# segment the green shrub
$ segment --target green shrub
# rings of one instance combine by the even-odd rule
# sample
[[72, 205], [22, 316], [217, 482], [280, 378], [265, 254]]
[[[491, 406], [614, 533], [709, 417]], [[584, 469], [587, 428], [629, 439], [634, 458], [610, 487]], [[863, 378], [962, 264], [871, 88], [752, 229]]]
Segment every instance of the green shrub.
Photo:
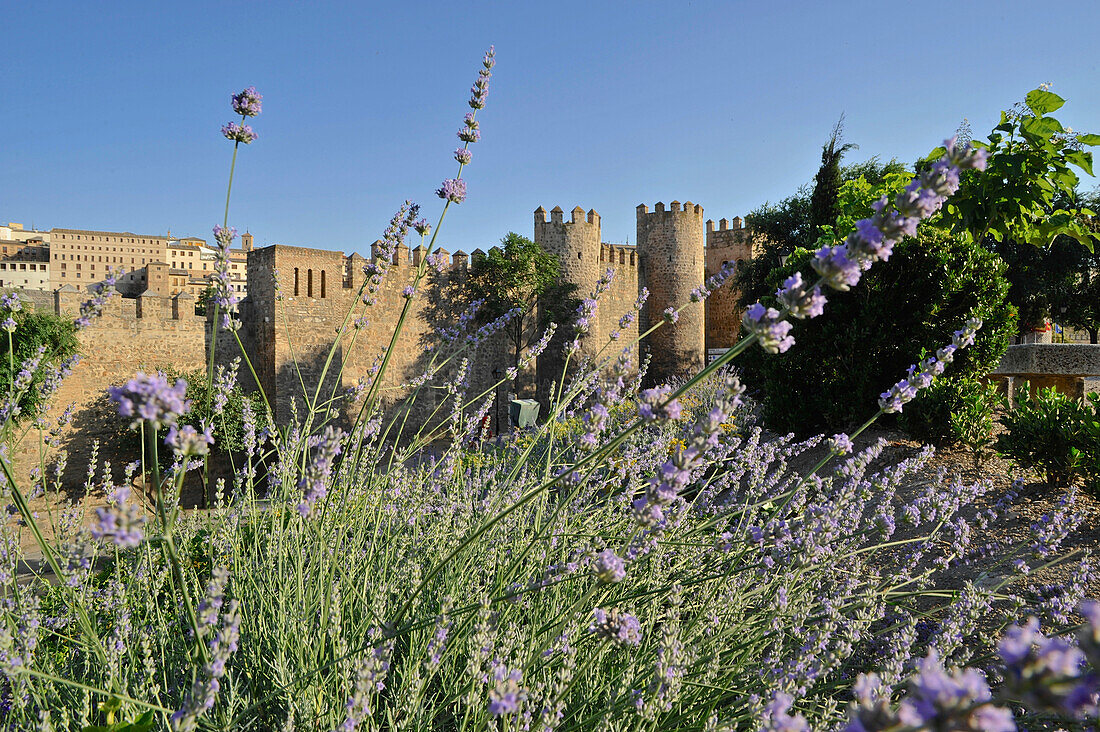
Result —
[[[10, 334], [0, 331], [0, 394], [8, 395], [13, 378], [20, 370], [22, 364], [33, 357], [41, 346], [46, 346], [43, 363], [58, 366], [78, 353], [79, 345], [75, 327], [72, 321], [47, 311], [30, 310], [28, 305], [24, 305], [22, 310], [8, 313], [16, 323], [16, 329]], [[30, 386], [23, 393], [18, 402], [19, 411], [14, 420], [35, 419], [39, 414], [48, 391], [43, 389], [48, 370], [41, 368], [35, 370]]]
[[[993, 428], [993, 409], [996, 403], [995, 393], [988, 390], [977, 376], [967, 374], [946, 378], [937, 379], [912, 402], [898, 418], [899, 426], [913, 439], [923, 442], [939, 444], [966, 444], [967, 439], [964, 434], [975, 435], [987, 427], [990, 436]], [[921, 361], [928, 354], [921, 353]], [[955, 424], [960, 421], [958, 430]]]
[[[822, 317], [798, 323], [793, 331], [798, 347], [774, 356], [753, 348], [745, 352], [742, 366], [746, 381], [758, 390], [765, 421], [771, 429], [803, 435], [821, 431], [844, 430], [866, 419], [881, 393], [892, 385], [922, 350], [931, 350], [950, 340], [952, 332], [972, 314], [985, 321], [974, 346], [949, 365], [941, 381], [949, 383], [960, 378], [977, 379], [992, 370], [1004, 352], [1015, 329], [1014, 314], [1004, 305], [1007, 292], [1003, 261], [980, 245], [930, 229], [897, 245], [891, 258], [866, 273], [859, 289], [847, 293], [828, 292], [829, 303]], [[799, 249], [773, 276], [773, 290], [796, 270], [808, 279], [814, 275], [809, 265], [811, 252]], [[948, 436], [948, 415], [958, 402], [950, 400], [941, 409], [941, 418], [928, 413], [917, 420], [924, 425], [939, 424], [942, 436]], [[906, 407], [906, 412], [928, 409], [917, 401]]]
[[953, 438], [971, 453], [975, 470], [979, 469], [993, 442], [994, 411], [1000, 400], [995, 384], [981, 383], [972, 379], [959, 380], [961, 386], [959, 403], [949, 416], [950, 427]]
[[1022, 467], [1034, 469], [1052, 486], [1067, 486], [1082, 478], [1090, 490], [1095, 492], [1100, 484], [1100, 425], [1097, 409], [1100, 404], [1100, 395], [1090, 395], [1087, 401], [1073, 399], [1050, 388], [1040, 390], [1033, 399], [1022, 399], [1001, 418], [1007, 431], [998, 436], [995, 449]]

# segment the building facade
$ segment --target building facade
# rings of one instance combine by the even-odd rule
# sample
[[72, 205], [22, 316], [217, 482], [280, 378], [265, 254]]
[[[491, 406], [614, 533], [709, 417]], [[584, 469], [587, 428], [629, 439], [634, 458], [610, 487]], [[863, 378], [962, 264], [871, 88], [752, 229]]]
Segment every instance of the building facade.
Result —
[[[91, 230], [56, 228], [45, 231], [28, 231], [20, 224], [13, 222], [0, 227], [0, 287], [51, 291], [67, 285], [82, 290], [105, 279], [109, 271], [126, 273], [118, 279], [118, 289], [126, 296], [138, 296], [150, 287], [148, 267], [159, 263], [167, 266], [166, 286], [169, 297], [186, 291], [198, 301], [211, 285], [215, 272], [215, 250], [203, 239], [195, 237], [172, 238], [170, 231], [165, 236]], [[230, 250], [229, 267], [232, 289], [240, 300], [247, 296], [247, 257], [254, 244], [253, 236], [246, 232], [241, 238], [241, 247]]]

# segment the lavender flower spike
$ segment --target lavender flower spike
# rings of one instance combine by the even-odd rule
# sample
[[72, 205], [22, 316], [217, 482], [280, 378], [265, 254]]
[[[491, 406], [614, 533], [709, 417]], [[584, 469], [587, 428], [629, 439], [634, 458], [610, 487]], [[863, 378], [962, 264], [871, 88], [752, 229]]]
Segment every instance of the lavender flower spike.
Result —
[[758, 336], [760, 344], [766, 351], [773, 353], [782, 353], [789, 349], [795, 342], [793, 337], [789, 335], [791, 324], [780, 318], [780, 313], [773, 308], [766, 308], [758, 302], [749, 307], [744, 314], [742, 319], [745, 329]]
[[255, 87], [251, 86], [232, 96], [232, 107], [236, 113], [246, 117], [255, 116], [261, 114], [262, 104], [262, 96], [257, 92]]
[[953, 355], [957, 350], [973, 344], [975, 335], [983, 323], [979, 318], [971, 317], [967, 322], [963, 329], [955, 332], [952, 345], [939, 351], [937, 357], [926, 358], [919, 365], [915, 364], [909, 367], [906, 379], [900, 381], [880, 395], [879, 405], [884, 413], [900, 413], [906, 403], [915, 398], [920, 390], [929, 387], [937, 376], [943, 372], [945, 364], [953, 360]]
[[249, 144], [257, 139], [258, 135], [254, 131], [249, 125], [243, 125], [233, 122], [229, 122], [221, 128], [222, 134], [228, 139], [237, 143]]
[[591, 632], [604, 639], [618, 646], [637, 646], [641, 643], [642, 637], [641, 625], [637, 618], [626, 613], [622, 613], [618, 609], [604, 610], [596, 607], [593, 612], [594, 621], [590, 628]]
[[90, 286], [89, 290], [93, 297], [81, 305], [79, 314], [74, 323], [79, 330], [89, 326], [93, 317], [101, 316], [106, 301], [117, 292], [116, 286], [118, 277], [125, 274], [125, 270], [115, 271], [108, 269], [107, 275], [103, 281]]
[[826, 299], [819, 287], [815, 286], [811, 290], [808, 284], [804, 282], [800, 271], [785, 280], [781, 289], [776, 294], [780, 303], [787, 307], [791, 316], [799, 319], [812, 318], [822, 315]]
[[458, 178], [456, 179], [448, 179], [443, 182], [441, 188], [437, 189], [436, 194], [440, 198], [457, 204], [461, 203], [465, 200], [467, 193], [465, 180]]
[[108, 539], [121, 548], [132, 548], [140, 545], [144, 538], [143, 528], [146, 520], [142, 515], [139, 507], [129, 502], [130, 490], [127, 486], [118, 486], [108, 497], [108, 506], [96, 509], [97, 521], [90, 531], [95, 539]]
[[593, 566], [593, 570], [596, 575], [602, 582], [609, 583], [616, 583], [622, 581], [626, 575], [625, 561], [609, 548], [597, 554]]
[[167, 378], [163, 373], [148, 375], [140, 372], [122, 387], [111, 386], [108, 390], [109, 398], [119, 405], [119, 416], [132, 418], [131, 427], [136, 428], [143, 420], [150, 423], [154, 429], [175, 424], [179, 416], [190, 410], [191, 402], [186, 399], [187, 382], [182, 379], [177, 380], [174, 386], [169, 385]]

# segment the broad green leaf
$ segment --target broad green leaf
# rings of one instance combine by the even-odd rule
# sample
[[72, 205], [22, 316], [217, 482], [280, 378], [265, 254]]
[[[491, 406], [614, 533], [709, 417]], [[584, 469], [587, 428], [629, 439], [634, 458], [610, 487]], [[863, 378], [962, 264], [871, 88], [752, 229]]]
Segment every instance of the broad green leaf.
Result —
[[1092, 157], [1091, 153], [1080, 151], [1070, 151], [1065, 153], [1066, 160], [1080, 168], [1089, 175], [1093, 175], [1092, 164]]
[[1029, 133], [1038, 137], [1045, 141], [1050, 139], [1053, 134], [1064, 131], [1062, 126], [1056, 119], [1037, 117], [1029, 117], [1023, 119], [1021, 126], [1024, 132]]
[[1077, 136], [1077, 141], [1085, 145], [1092, 146], [1100, 145], [1100, 135], [1089, 133], [1091, 134], [1082, 134]]
[[1091, 252], [1093, 252], [1093, 238], [1090, 233], [1086, 231], [1078, 223], [1073, 226], [1069, 227], [1063, 233], [1073, 238], [1079, 243]]
[[931, 151], [924, 160], [929, 161], [937, 160], [943, 156], [946, 152], [946, 148], [943, 146], [939, 146]]
[[1028, 93], [1025, 98], [1028, 107], [1040, 116], [1055, 111], [1064, 105], [1065, 100], [1056, 94], [1040, 89], [1035, 89]]

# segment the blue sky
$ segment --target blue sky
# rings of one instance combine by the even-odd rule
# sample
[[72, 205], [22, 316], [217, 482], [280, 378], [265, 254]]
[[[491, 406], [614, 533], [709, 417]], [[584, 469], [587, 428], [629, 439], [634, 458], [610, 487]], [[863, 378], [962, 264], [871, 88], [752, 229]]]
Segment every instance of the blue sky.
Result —
[[967, 118], [980, 135], [996, 123], [998, 113], [1044, 81], [1068, 101], [1056, 116], [1075, 129], [1100, 133], [1100, 57], [1095, 52], [1100, 3], [1049, 4], [1003, 0], [938, 2], [557, 2], [553, 3], [47, 2], [2, 4], [0, 18], [7, 31], [0, 81], [5, 111], [0, 117], [0, 218], [43, 228], [66, 227], [204, 236], [222, 217], [231, 146], [218, 131], [230, 119], [229, 94], [252, 84], [264, 95], [264, 113], [253, 122], [260, 139], [240, 152], [229, 222], [256, 235], [257, 244], [281, 243], [365, 252], [403, 199], [418, 201], [433, 222], [441, 208], [432, 191], [455, 170], [451, 155], [483, 49], [495, 43], [498, 61], [472, 165], [465, 170], [470, 199], [449, 213], [440, 239], [448, 250], [488, 248], [509, 231], [532, 235], [532, 212], [538, 205], [594, 208], [602, 214], [604, 240], [634, 242], [636, 204], [691, 200], [704, 206], [707, 218], [733, 217], [791, 193], [815, 173], [823, 141], [841, 113], [846, 114], [846, 139], [859, 145], [850, 161], [877, 155], [909, 162], [930, 150]]

